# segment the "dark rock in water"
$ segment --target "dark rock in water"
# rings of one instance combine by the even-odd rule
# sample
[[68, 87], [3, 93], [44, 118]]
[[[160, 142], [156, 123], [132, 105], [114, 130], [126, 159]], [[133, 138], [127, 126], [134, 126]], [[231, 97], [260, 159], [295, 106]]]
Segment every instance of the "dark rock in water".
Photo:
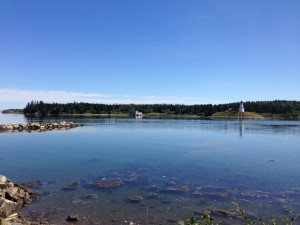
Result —
[[139, 176], [137, 172], [127, 171], [122, 172], [116, 171], [112, 172], [106, 177], [103, 177], [103, 178], [95, 180], [89, 183], [90, 186], [93, 186], [99, 188], [113, 189], [125, 184], [132, 184], [136, 182], [139, 178]]
[[160, 191], [166, 193], [170, 193], [177, 194], [186, 192], [190, 189], [186, 186], [182, 186], [180, 187], [168, 187], [164, 189], [163, 189]]
[[271, 194], [270, 192], [256, 191], [253, 191], [249, 192], [241, 192], [240, 195], [244, 197], [262, 198], [268, 198], [272, 195]]
[[204, 213], [208, 213], [216, 216], [220, 216], [233, 217], [237, 217], [239, 214], [236, 209], [232, 210], [219, 209], [211, 208], [201, 208], [203, 209], [199, 209], [194, 213], [197, 214], [203, 215]]
[[123, 183], [124, 185], [124, 183], [121, 178], [101, 178], [103, 179], [96, 180], [91, 184], [99, 188], [109, 188], [109, 189], [118, 187], [122, 185]]
[[173, 180], [172, 180], [168, 182], [168, 185], [173, 186], [177, 184], [177, 182]]
[[274, 200], [278, 203], [283, 204], [287, 203], [287, 200], [282, 198], [274, 198]]
[[237, 216], [238, 214], [236, 210], [229, 210], [217, 209], [215, 210], [214, 211], [214, 212], [220, 215], [225, 216]]
[[202, 215], [207, 213], [210, 214], [214, 211], [214, 208], [203, 208], [196, 210], [197, 211], [193, 214], [195, 214], [198, 215], [196, 214]]
[[63, 190], [68, 191], [70, 191], [78, 189], [80, 187], [80, 183], [78, 182], [75, 182], [71, 183], [71, 184], [64, 187]]
[[159, 191], [160, 189], [160, 187], [156, 185], [151, 185], [149, 188], [149, 190], [153, 192], [154, 191]]
[[295, 196], [299, 195], [299, 192], [298, 192], [294, 190], [288, 190], [290, 191], [285, 191], [281, 193], [283, 196]]
[[228, 196], [228, 193], [224, 192], [219, 192], [215, 193], [212, 193], [212, 197], [220, 198], [224, 198]]
[[192, 193], [192, 196], [195, 197], [201, 197], [203, 195], [201, 191], [201, 187], [198, 187], [194, 189]]
[[31, 181], [24, 183], [20, 183], [19, 186], [21, 186], [26, 189], [35, 189], [40, 185], [42, 184], [41, 180], [33, 180], [35, 181]]
[[178, 221], [173, 219], [166, 219], [167, 224], [168, 223], [171, 223], [178, 224]]
[[77, 214], [71, 214], [67, 217], [66, 221], [69, 222], [79, 222], [79, 215]]
[[130, 202], [139, 202], [143, 200], [144, 198], [141, 196], [136, 195], [132, 196], [129, 196], [128, 199]]
[[147, 196], [148, 199], [158, 198], [158, 194], [154, 192], [149, 192]]
[[208, 186], [204, 186], [206, 187], [202, 187], [202, 190], [205, 192], [225, 192], [226, 190], [227, 189], [222, 187]]
[[93, 194], [87, 195], [82, 196], [81, 199], [98, 199], [98, 195], [94, 193]]
[[180, 191], [185, 192], [189, 190], [190, 189], [186, 186], [182, 186], [177, 189]]

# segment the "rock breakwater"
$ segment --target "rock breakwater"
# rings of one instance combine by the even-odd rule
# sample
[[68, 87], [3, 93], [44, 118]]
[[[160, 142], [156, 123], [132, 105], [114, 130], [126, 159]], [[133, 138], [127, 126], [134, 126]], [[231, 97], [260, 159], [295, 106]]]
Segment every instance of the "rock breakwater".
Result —
[[47, 122], [33, 123], [17, 124], [13, 123], [9, 124], [0, 124], [0, 132], [16, 132], [29, 131], [27, 132], [34, 131], [38, 131], [57, 130], [61, 130], [74, 128], [79, 126], [79, 124], [72, 122], [60, 121], [62, 122]]

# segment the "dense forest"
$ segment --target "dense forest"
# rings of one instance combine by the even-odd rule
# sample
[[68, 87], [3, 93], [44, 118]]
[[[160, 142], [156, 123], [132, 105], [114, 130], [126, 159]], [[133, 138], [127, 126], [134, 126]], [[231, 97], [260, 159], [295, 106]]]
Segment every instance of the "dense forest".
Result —
[[[105, 104], [83, 103], [69, 103], [65, 104], [53, 103], [45, 103], [42, 101], [30, 101], [23, 110], [25, 114], [55, 115], [68, 114], [129, 114], [136, 110], [141, 111], [145, 114], [154, 113], [161, 113], [166, 114], [181, 115], [185, 114], [189, 115], [210, 116], [214, 113], [221, 112], [231, 109], [238, 111], [239, 103], [218, 104], [214, 105], [210, 104], [183, 105], [179, 104]], [[245, 111], [263, 114], [277, 114], [293, 116], [300, 116], [300, 101], [292, 101], [276, 100], [274, 101], [253, 101], [244, 102]]]

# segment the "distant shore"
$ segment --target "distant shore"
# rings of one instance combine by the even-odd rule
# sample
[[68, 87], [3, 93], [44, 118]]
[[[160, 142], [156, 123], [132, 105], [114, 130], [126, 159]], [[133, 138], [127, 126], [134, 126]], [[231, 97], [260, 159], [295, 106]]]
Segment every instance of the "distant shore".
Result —
[[[259, 114], [246, 112], [246, 115], [239, 115], [236, 113], [231, 113], [223, 112], [219, 112], [209, 116], [190, 114], [180, 114], [158, 113], [147, 113], [143, 114], [142, 118], [150, 118], [173, 119], [228, 119], [232, 120], [237, 119], [253, 119], [282, 120], [300, 120], [300, 116], [293, 116], [282, 114], [273, 114], [267, 113]], [[130, 118], [135, 117], [129, 114], [123, 113], [102, 113], [98, 114], [88, 113], [78, 114], [80, 113], [68, 114], [50, 114], [46, 115], [34, 114], [24, 114], [19, 111], [3, 110], [2, 113], [5, 114], [23, 114], [27, 117], [87, 117], [85, 118], [92, 117], [115, 118]]]
[[5, 109], [7, 110], [2, 110], [2, 113], [5, 114], [24, 114], [24, 110], [22, 109]]

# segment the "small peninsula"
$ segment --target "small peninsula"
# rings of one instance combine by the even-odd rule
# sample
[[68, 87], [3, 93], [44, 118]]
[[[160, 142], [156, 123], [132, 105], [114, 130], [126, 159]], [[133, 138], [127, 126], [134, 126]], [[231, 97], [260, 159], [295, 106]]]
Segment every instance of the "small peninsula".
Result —
[[2, 113], [5, 114], [24, 114], [24, 110], [22, 109], [5, 109], [7, 110], [3, 110]]

